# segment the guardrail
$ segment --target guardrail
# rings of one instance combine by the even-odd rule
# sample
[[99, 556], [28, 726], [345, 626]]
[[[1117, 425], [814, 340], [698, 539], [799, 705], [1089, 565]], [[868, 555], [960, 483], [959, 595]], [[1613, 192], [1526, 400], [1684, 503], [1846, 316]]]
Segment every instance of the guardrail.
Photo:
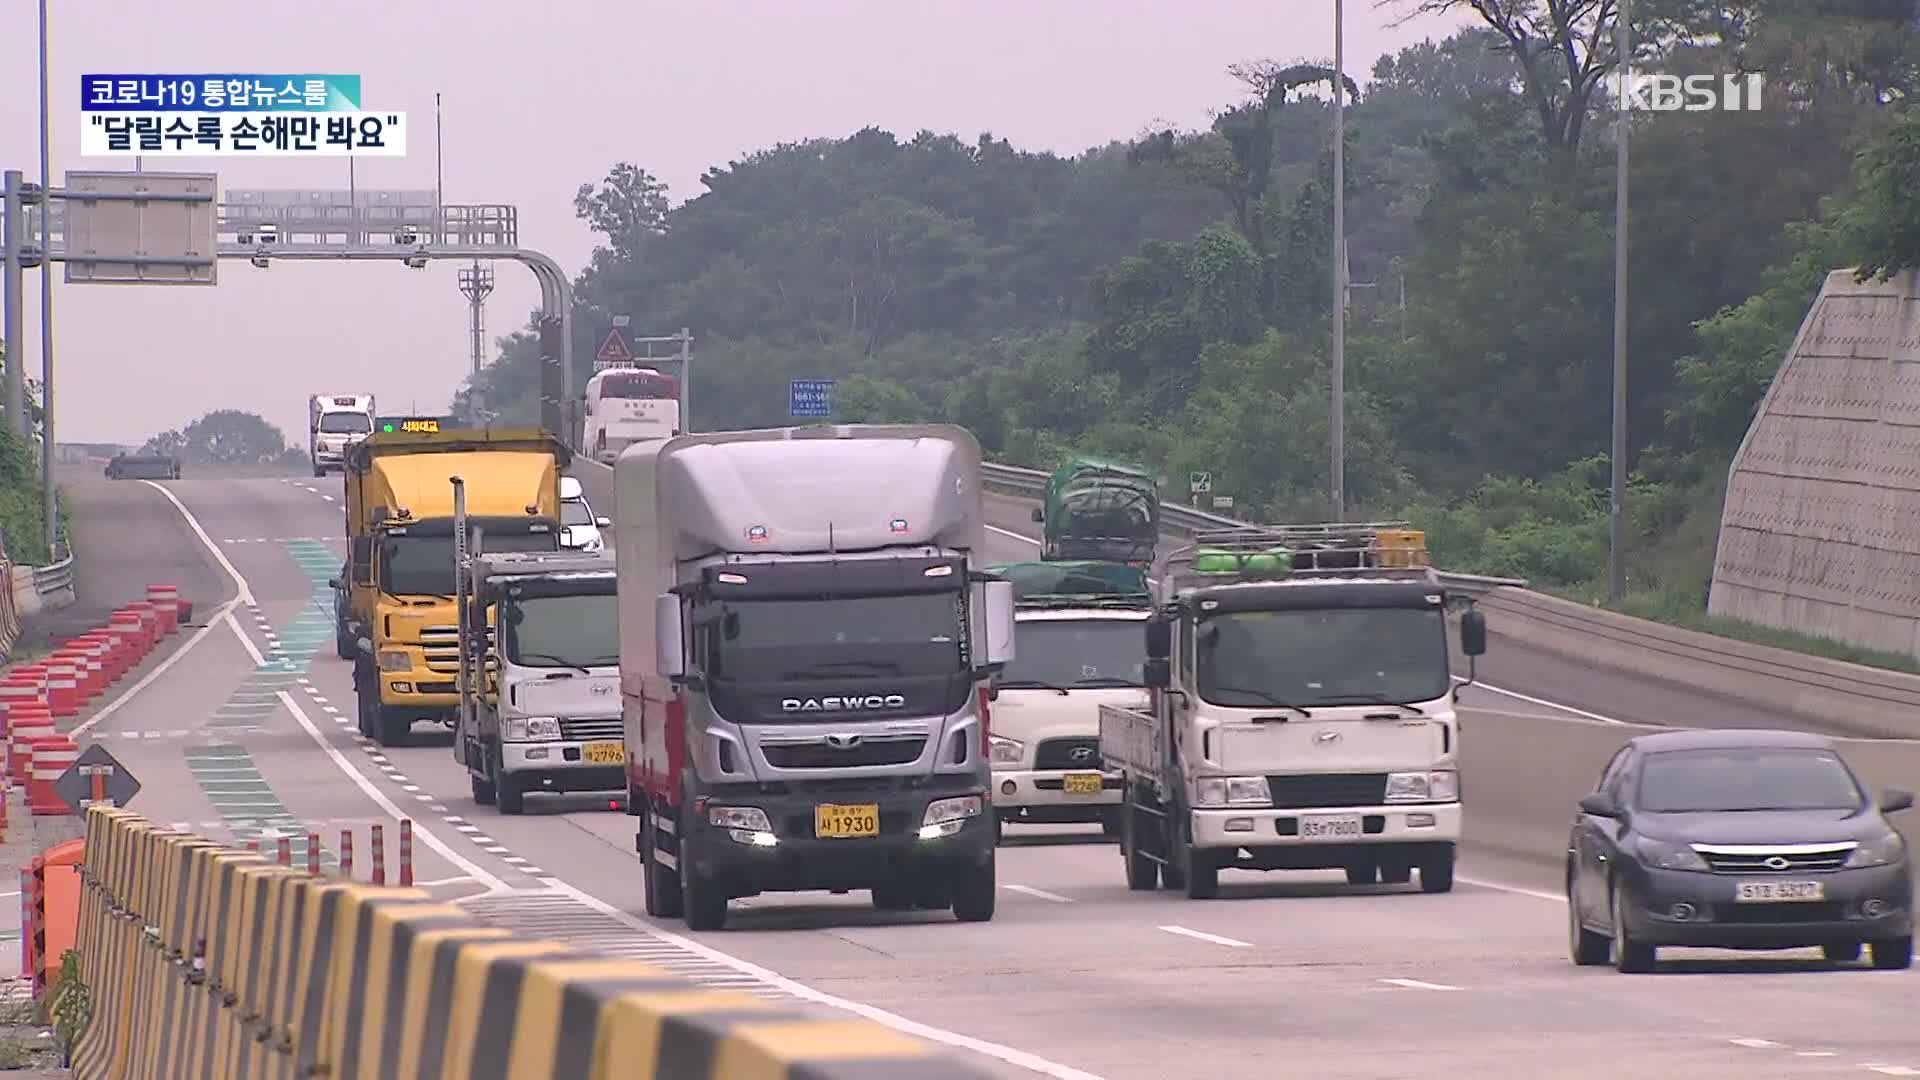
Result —
[[35, 591], [44, 599], [63, 593], [70, 593], [73, 588], [73, 569], [74, 559], [70, 544], [64, 536], [59, 539], [55, 554], [64, 552], [58, 560], [46, 566], [32, 568]]
[[[1188, 505], [1162, 501], [1160, 508], [1162, 531], [1187, 536], [1204, 531], [1243, 528], [1256, 524], [1228, 517]], [[986, 488], [1005, 494], [1037, 499], [1043, 496], [1050, 474], [1042, 471], [985, 462], [981, 468]], [[1480, 595], [1497, 588], [1526, 588], [1526, 580], [1440, 572], [1442, 583], [1456, 592], [1471, 595]]]

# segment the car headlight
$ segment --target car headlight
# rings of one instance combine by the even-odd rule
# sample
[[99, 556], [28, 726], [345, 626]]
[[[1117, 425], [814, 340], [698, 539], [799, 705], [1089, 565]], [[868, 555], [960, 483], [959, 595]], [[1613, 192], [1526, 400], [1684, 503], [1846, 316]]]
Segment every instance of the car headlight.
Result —
[[709, 808], [709, 823], [714, 827], [731, 830], [744, 830], [754, 832], [772, 832], [772, 826], [768, 816], [764, 810], [756, 807], [736, 807], [714, 806]]
[[1709, 867], [1703, 858], [1689, 846], [1642, 838], [1637, 846], [1639, 860], [1648, 867], [1668, 870], [1691, 871], [1709, 871]]
[[1890, 830], [1882, 836], [1863, 842], [1849, 854], [1843, 868], [1861, 868], [1888, 865], [1899, 861], [1905, 855], [1905, 843], [1900, 833]]
[[388, 672], [409, 671], [412, 665], [410, 658], [405, 651], [381, 651], [378, 655], [378, 661], [380, 670]]
[[1227, 806], [1244, 807], [1271, 807], [1271, 793], [1265, 777], [1211, 777], [1195, 780], [1195, 805], [1203, 807]]
[[1017, 740], [990, 735], [990, 761], [996, 764], [1016, 764], [1022, 760], [1025, 744]]
[[501, 736], [504, 741], [514, 742], [559, 740], [561, 733], [558, 719], [553, 717], [502, 717], [501, 722]]
[[1388, 774], [1385, 803], [1424, 802], [1456, 802], [1459, 797], [1458, 773], [1453, 770], [1438, 770], [1429, 772], [1406, 772]]

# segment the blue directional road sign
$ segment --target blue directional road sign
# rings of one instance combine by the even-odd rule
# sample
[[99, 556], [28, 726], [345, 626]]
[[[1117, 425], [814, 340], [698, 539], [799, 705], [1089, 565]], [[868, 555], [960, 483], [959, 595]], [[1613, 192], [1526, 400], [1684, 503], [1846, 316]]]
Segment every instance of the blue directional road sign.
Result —
[[829, 417], [832, 413], [832, 399], [835, 380], [797, 379], [791, 381], [790, 404], [790, 416], [797, 418]]

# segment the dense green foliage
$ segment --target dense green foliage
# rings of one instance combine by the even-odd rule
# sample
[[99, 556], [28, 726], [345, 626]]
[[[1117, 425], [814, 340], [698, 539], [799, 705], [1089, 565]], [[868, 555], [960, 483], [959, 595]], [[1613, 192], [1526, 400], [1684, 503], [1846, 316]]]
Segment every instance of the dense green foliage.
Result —
[[[38, 463], [30, 446], [5, 425], [0, 425], [0, 548], [14, 564], [44, 565], [52, 561], [45, 539], [44, 488], [41, 483]], [[42, 416], [39, 403], [38, 383], [30, 378], [27, 382], [29, 422], [37, 433]], [[5, 377], [5, 348], [0, 345], [0, 379]]]
[[[927, 132], [903, 140], [879, 129], [775, 147], [706, 172], [701, 194], [677, 205], [646, 170], [625, 162], [579, 192], [575, 210], [604, 240], [575, 287], [578, 383], [613, 313], [628, 314], [643, 334], [695, 328], [694, 422], [704, 428], [784, 424], [789, 378], [837, 378], [837, 420], [952, 420], [972, 428], [994, 460], [1046, 468], [1079, 451], [1152, 462], [1169, 479], [1206, 468], [1243, 517], [1322, 520], [1327, 511], [1332, 178], [1327, 68], [1266, 63], [1235, 70], [1247, 91], [1203, 131], [1162, 131], [1067, 158]], [[1381, 59], [1347, 115], [1347, 225], [1352, 307], [1345, 343], [1348, 512], [1414, 517], [1445, 566], [1529, 577], [1541, 586], [1582, 593], [1605, 574], [1613, 306], [1612, 5], [1396, 0], [1400, 9], [1472, 7], [1485, 25]], [[1699, 605], [1710, 567], [1725, 467], [1825, 272], [1839, 266], [1889, 273], [1920, 255], [1920, 125], [1901, 112], [1920, 75], [1914, 0], [1638, 0], [1635, 66], [1678, 73], [1762, 72], [1768, 81], [1760, 111], [1634, 113], [1629, 345], [1632, 583], [1682, 607]], [[522, 422], [535, 418], [535, 340], [520, 333], [477, 379], [488, 406]]]
[[280, 429], [257, 414], [233, 409], [222, 409], [209, 412], [181, 429], [162, 432], [149, 438], [139, 451], [144, 454], [171, 455], [188, 464], [270, 464], [304, 465], [308, 459], [304, 450], [296, 446], [289, 447]]

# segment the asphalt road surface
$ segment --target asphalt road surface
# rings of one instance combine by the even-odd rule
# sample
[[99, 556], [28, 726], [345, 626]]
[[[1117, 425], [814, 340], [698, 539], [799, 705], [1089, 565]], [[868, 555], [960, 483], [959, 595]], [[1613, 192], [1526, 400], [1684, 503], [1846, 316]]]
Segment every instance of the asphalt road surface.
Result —
[[[774, 894], [737, 902], [728, 931], [695, 935], [643, 915], [631, 818], [593, 797], [532, 798], [519, 818], [474, 805], [445, 735], [419, 724], [411, 746], [383, 751], [354, 735], [349, 664], [333, 657], [325, 583], [344, 553], [339, 478], [191, 476], [179, 481], [105, 484], [79, 498], [86, 575], [108, 594], [170, 574], [195, 601], [234, 599], [233, 619], [167, 658], [165, 671], [98, 719], [89, 733], [114, 749], [146, 785], [132, 809], [224, 838], [318, 828], [330, 852], [340, 827], [354, 828], [364, 878], [366, 825], [396, 819], [416, 820], [417, 880], [503, 924], [665, 964], [701, 982], [842, 1007], [945, 1043], [997, 1076], [1158, 1080], [1245, 1078], [1551, 1077], [1770, 1078], [1920, 1076], [1920, 1027], [1910, 1017], [1915, 974], [1828, 966], [1811, 954], [1663, 954], [1663, 973], [1637, 977], [1571, 966], [1556, 878], [1565, 826], [1605, 752], [1633, 729], [1612, 721], [1653, 715], [1680, 724], [1715, 715], [1681, 687], [1637, 686], [1562, 663], [1534, 665], [1522, 649], [1490, 656], [1461, 705], [1500, 713], [1467, 720], [1468, 842], [1456, 891], [1431, 897], [1408, 887], [1347, 888], [1339, 874], [1226, 875], [1217, 901], [1128, 892], [1115, 849], [1092, 830], [1015, 826], [999, 857], [1000, 907], [992, 923], [957, 925], [949, 915], [876, 913], [865, 895]], [[993, 496], [992, 558], [1030, 559], [1037, 550], [1026, 504]], [[615, 515], [605, 468], [575, 467], [600, 513]]]

